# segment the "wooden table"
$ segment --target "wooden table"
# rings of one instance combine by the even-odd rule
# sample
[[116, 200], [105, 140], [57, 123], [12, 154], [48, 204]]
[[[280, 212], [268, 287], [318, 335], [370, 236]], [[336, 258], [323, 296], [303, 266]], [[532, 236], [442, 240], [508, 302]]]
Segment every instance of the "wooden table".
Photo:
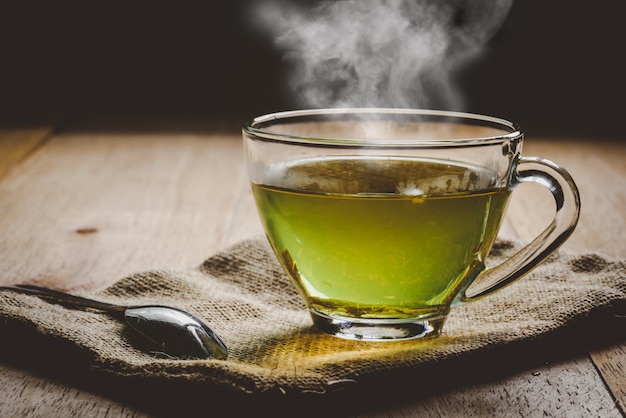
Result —
[[[34, 280], [43, 285], [69, 290], [102, 288], [130, 273], [164, 267], [186, 269], [197, 265], [210, 255], [242, 239], [262, 233], [246, 178], [238, 123], [188, 119], [155, 120], [89, 119], [60, 124], [51, 122], [0, 129], [0, 285]], [[513, 368], [496, 379], [477, 379], [468, 385], [427, 396], [391, 402], [361, 415], [370, 417], [395, 416], [624, 416], [626, 409], [626, 332], [622, 328], [622, 342], [574, 357], [536, 359], [536, 368]], [[626, 197], [626, 142], [527, 137], [524, 154], [550, 158], [567, 168], [578, 183], [582, 197], [582, 214], [579, 226], [562, 250], [600, 252], [614, 258], [626, 258], [624, 236]], [[58, 380], [43, 371], [0, 358], [0, 417], [35, 416], [107, 416], [134, 417], [151, 415], [140, 405], [129, 405], [122, 398]], [[550, 219], [553, 208], [547, 192], [532, 185], [523, 185], [515, 192], [501, 235], [528, 241]], [[10, 344], [10, 340], [2, 338], [0, 344]]]

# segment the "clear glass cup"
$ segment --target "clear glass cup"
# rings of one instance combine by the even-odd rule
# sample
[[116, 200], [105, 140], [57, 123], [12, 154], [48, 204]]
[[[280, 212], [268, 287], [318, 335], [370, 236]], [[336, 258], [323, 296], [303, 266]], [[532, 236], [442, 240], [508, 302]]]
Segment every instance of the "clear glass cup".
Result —
[[[485, 296], [520, 278], [549, 255], [571, 235], [578, 221], [580, 204], [577, 187], [567, 171], [547, 159], [521, 156], [523, 133], [515, 123], [489, 116], [445, 111], [398, 109], [318, 109], [276, 113], [258, 117], [243, 126], [243, 135], [248, 172], [262, 225], [278, 260], [307, 303], [314, 324], [322, 331], [344, 338], [373, 341], [397, 340], [435, 336], [440, 333], [450, 308]], [[487, 268], [485, 262], [500, 227], [510, 195], [516, 186], [525, 182], [535, 182], [548, 188], [557, 204], [553, 222], [530, 243], [509, 259], [496, 266]]]

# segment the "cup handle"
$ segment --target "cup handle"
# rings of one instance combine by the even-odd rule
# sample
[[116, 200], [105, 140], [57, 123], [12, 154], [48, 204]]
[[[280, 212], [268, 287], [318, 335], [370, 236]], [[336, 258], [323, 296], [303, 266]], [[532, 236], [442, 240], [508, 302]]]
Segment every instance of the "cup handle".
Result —
[[496, 266], [486, 269], [478, 275], [476, 279], [461, 295], [460, 302], [470, 302], [488, 295], [517, 280], [530, 271], [568, 239], [578, 222], [580, 211], [580, 198], [578, 189], [569, 173], [564, 169], [551, 161], [536, 157], [519, 157], [514, 167], [511, 182], [512, 187], [527, 182], [539, 183], [549, 189], [555, 199], [556, 207], [555, 217], [549, 226], [544, 230], [531, 242], [507, 260]]

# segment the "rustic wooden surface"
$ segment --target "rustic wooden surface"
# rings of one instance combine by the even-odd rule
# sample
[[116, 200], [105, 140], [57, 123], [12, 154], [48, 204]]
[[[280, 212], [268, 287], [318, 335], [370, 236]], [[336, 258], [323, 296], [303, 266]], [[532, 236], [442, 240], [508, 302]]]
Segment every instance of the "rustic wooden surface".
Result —
[[[241, 142], [237, 124], [227, 124], [218, 129], [208, 121], [143, 121], [91, 120], [71, 123], [58, 128], [50, 124], [0, 130], [0, 285], [28, 281], [62, 289], [100, 289], [130, 273], [157, 268], [190, 268], [234, 242], [261, 233], [245, 174]], [[573, 357], [537, 359], [536, 366], [517, 368], [495, 379], [483, 379], [427, 396], [384, 402], [378, 408], [358, 413], [365, 417], [436, 416], [625, 416], [626, 406], [626, 336], [622, 328], [619, 342]], [[535, 138], [528, 136], [523, 154], [547, 157], [566, 167], [577, 181], [583, 198], [580, 225], [562, 250], [600, 252], [614, 258], [626, 258], [626, 245], [623, 238], [626, 200], [626, 142], [597, 142], [592, 139], [578, 140]], [[132, 417], [154, 416], [154, 411], [95, 390], [94, 386], [60, 380], [33, 367], [0, 358], [0, 417], [37, 416], [109, 416]], [[501, 235], [527, 241], [549, 221], [553, 207], [547, 192], [532, 185], [523, 185], [515, 192]], [[10, 344], [10, 340], [2, 338], [2, 344]]]

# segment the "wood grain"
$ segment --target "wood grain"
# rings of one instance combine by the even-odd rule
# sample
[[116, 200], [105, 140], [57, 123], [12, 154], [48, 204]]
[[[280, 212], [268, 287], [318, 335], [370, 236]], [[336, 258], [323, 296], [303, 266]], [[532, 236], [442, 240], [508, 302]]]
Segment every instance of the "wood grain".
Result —
[[54, 128], [54, 124], [44, 124], [32, 127], [16, 127], [12, 128], [4, 127], [0, 127], [0, 179], [6, 176], [21, 160], [25, 159], [48, 139], [51, 135]]
[[601, 350], [593, 351], [590, 354], [593, 361], [600, 372], [603, 379], [615, 397], [620, 407], [621, 411], [626, 411], [626, 343], [622, 343], [617, 345], [605, 348]]
[[419, 417], [500, 417], [518, 416], [523, 417], [558, 416], [581, 416], [622, 417], [619, 408], [607, 400], [602, 381], [588, 359], [578, 359], [570, 361], [547, 365], [539, 370], [529, 370], [512, 375], [497, 383], [491, 382], [466, 387], [418, 401], [364, 414], [364, 417], [373, 418], [414, 416]]
[[198, 264], [225, 244], [233, 206], [237, 200], [243, 169], [240, 140], [234, 137], [157, 134], [146, 135], [128, 134], [105, 135], [86, 132], [66, 132], [51, 139], [46, 146], [17, 168], [0, 185], [0, 210], [4, 215], [0, 221], [2, 231], [0, 263], [6, 267], [2, 279], [5, 283], [31, 281], [44, 285], [62, 284], [65, 288], [88, 287], [102, 287], [130, 273], [153, 268], [188, 268]]
[[[191, 268], [225, 246], [262, 233], [245, 173], [240, 136], [236, 128], [226, 133], [212, 131], [209, 125], [181, 125], [178, 129], [140, 126], [103, 124], [95, 121], [51, 134], [51, 127], [27, 133], [21, 131], [3, 132], [0, 145], [11, 152], [0, 153], [0, 266], [0, 283], [33, 282], [65, 289], [102, 288], [128, 274], [154, 268]], [[513, 372], [498, 379], [390, 404], [357, 415], [370, 417], [429, 416], [622, 416], [626, 406], [625, 347], [619, 344], [579, 357], [554, 363], [547, 357], [541, 367]], [[621, 143], [602, 143], [528, 138], [524, 154], [550, 158], [567, 168], [579, 184], [584, 208], [578, 229], [562, 249], [573, 251], [599, 251], [611, 257], [625, 258], [626, 248], [621, 235], [625, 221], [626, 192], [624, 185], [626, 147]], [[14, 364], [1, 364], [0, 369], [0, 416], [66, 416], [69, 410], [73, 415], [135, 417], [151, 416], [144, 410], [75, 383], [62, 382]], [[515, 191], [502, 232], [503, 236], [528, 241], [552, 218], [553, 206], [548, 193], [531, 185]]]
[[[618, 259], [626, 258], [626, 247], [622, 236], [619, 232], [626, 224], [626, 213], [623, 209], [626, 204], [625, 182], [626, 168], [625, 160], [626, 154], [626, 142], [622, 141], [567, 140], [563, 139], [553, 141], [543, 138], [527, 138], [524, 147], [524, 154], [540, 156], [552, 160], [568, 170], [577, 183], [581, 197], [581, 212], [579, 224], [569, 240], [564, 245], [562, 249], [577, 252], [590, 251], [599, 252]], [[545, 190], [526, 196], [526, 205], [520, 209], [518, 218], [524, 227], [518, 229], [519, 236], [524, 236], [523, 229], [531, 229], [530, 223], [534, 223], [534, 216], [528, 216], [538, 210], [546, 210]]]

